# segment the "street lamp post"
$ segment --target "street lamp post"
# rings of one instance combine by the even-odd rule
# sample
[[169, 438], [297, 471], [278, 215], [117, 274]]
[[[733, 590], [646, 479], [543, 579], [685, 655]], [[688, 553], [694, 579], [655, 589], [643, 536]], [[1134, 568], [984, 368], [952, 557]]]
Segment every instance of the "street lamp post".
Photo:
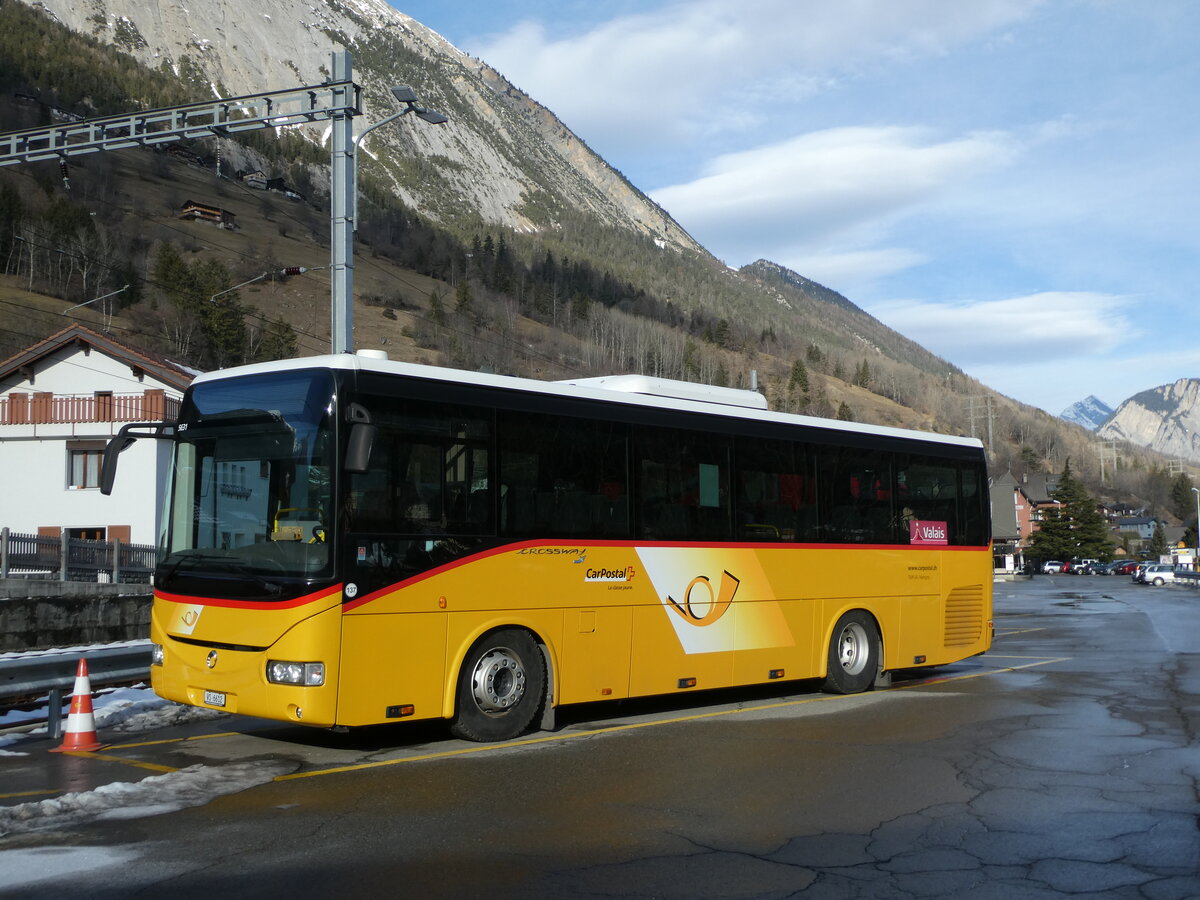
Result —
[[390, 89], [397, 100], [406, 105], [403, 109], [367, 127], [353, 141], [354, 149], [352, 167], [352, 179], [353, 207], [352, 230], [357, 233], [358, 223], [358, 214], [357, 166], [358, 152], [368, 134], [378, 128], [391, 123], [412, 112], [429, 124], [442, 125], [449, 121], [448, 117], [442, 114], [417, 105], [417, 97], [412, 88], [406, 85], [397, 85]]
[[[334, 115], [332, 132], [331, 213], [331, 350], [334, 354], [352, 352], [353, 256], [353, 237], [357, 227], [357, 148], [368, 133], [411, 112], [426, 122], [439, 125], [449, 121], [445, 115], [418, 106], [415, 92], [409, 86], [396, 86], [391, 89], [397, 100], [405, 105], [403, 109], [364, 129], [356, 140], [352, 136], [352, 120], [349, 113]], [[352, 83], [352, 64], [349, 52], [341, 51], [333, 54], [333, 80], [337, 83]]]

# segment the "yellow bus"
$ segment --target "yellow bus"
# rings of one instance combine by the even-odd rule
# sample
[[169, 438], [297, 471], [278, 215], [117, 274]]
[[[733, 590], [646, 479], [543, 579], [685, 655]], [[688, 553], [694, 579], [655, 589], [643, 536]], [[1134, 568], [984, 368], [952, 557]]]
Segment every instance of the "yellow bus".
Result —
[[109, 446], [103, 488], [111, 491], [118, 451], [139, 435], [172, 440], [174, 461], [163, 514], [152, 614], [153, 688], [169, 700], [241, 714], [325, 727], [363, 726], [403, 719], [447, 719], [454, 735], [477, 741], [504, 740], [552, 723], [553, 709], [565, 704], [807, 679], [841, 694], [867, 690], [896, 670], [951, 663], [987, 651], [992, 639], [990, 521], [984, 451], [977, 440], [770, 412], [760, 394], [635, 376], [545, 382], [411, 365], [359, 353], [259, 364], [200, 375], [188, 389], [176, 426], [129, 425]]

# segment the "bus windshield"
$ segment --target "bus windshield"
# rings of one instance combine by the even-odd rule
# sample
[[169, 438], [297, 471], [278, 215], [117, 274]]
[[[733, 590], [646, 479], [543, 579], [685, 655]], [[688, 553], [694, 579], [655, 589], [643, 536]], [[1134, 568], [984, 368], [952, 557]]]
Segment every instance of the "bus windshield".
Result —
[[311, 583], [332, 576], [332, 479], [334, 446], [334, 389], [330, 372], [308, 371], [269, 374], [195, 384], [181, 410], [160, 541], [156, 586], [175, 593], [248, 600], [286, 600], [305, 592]]

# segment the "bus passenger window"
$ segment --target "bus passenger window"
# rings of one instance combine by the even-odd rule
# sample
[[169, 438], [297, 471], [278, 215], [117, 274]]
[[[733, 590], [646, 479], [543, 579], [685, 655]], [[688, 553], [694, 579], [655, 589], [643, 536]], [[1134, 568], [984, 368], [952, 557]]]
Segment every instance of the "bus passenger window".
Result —
[[630, 535], [629, 508], [627, 492], [627, 429], [622, 425], [579, 418], [513, 412], [500, 414], [498, 442], [502, 534], [517, 537], [626, 537]]
[[956, 470], [940, 461], [916, 457], [902, 457], [899, 461], [897, 476], [897, 489], [901, 505], [904, 530], [898, 540], [909, 544], [913, 522], [945, 525], [945, 533], [951, 543], [957, 543], [955, 536], [959, 528], [958, 503], [958, 479]]
[[737, 538], [748, 541], [787, 542], [813, 541], [817, 539], [816, 484], [812, 467], [813, 458], [810, 448], [797, 442], [741, 438], [737, 448], [738, 471], [737, 475], [738, 493], [736, 505]]
[[828, 541], [840, 543], [894, 543], [899, 525], [893, 507], [891, 460], [889, 456], [879, 451], [854, 448], [825, 449], [822, 456], [823, 484], [827, 492], [828, 515], [822, 520], [823, 531]]
[[727, 438], [713, 434], [661, 428], [648, 428], [638, 431], [636, 445], [639, 500], [639, 537], [661, 540], [728, 540], [731, 536], [731, 508], [729, 487], [730, 443]]

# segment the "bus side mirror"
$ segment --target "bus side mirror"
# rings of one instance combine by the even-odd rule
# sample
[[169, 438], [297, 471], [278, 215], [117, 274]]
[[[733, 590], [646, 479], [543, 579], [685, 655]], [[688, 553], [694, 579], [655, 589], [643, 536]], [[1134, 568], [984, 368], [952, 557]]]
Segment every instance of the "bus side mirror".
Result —
[[345, 461], [345, 470], [350, 473], [357, 474], [362, 474], [368, 471], [376, 427], [372, 424], [356, 423], [351, 428]]
[[365, 474], [369, 468], [370, 458], [375, 436], [376, 428], [371, 422], [370, 413], [359, 403], [351, 403], [347, 409], [346, 416], [351, 425], [344, 466], [346, 471], [353, 474]]
[[158, 439], [173, 439], [175, 432], [174, 423], [156, 422], [142, 422], [123, 425], [105, 447], [102, 459], [100, 478], [100, 490], [103, 495], [110, 495], [114, 484], [119, 454], [129, 447], [140, 437], [148, 437]]
[[119, 454], [135, 442], [135, 438], [119, 434], [108, 442], [105, 448], [102, 460], [100, 479], [100, 490], [103, 495], [111, 495], [115, 479]]

